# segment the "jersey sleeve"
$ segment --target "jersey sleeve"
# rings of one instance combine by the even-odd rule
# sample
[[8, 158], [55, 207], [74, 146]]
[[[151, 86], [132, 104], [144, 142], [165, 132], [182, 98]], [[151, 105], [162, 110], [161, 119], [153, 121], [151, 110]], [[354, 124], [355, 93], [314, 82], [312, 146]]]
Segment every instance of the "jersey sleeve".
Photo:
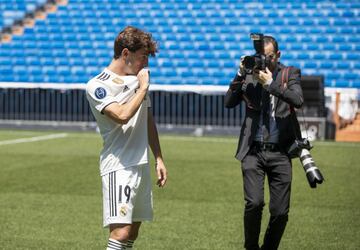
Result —
[[148, 91], [148, 93], [147, 92], [146, 96], [144, 101], [147, 108], [151, 108], [152, 107], [151, 102], [150, 96]]
[[107, 106], [112, 103], [117, 102], [116, 98], [111, 91], [107, 86], [101, 83], [96, 81], [91, 81], [93, 82], [89, 82], [86, 89], [87, 95], [88, 100], [91, 106], [92, 106], [97, 110], [102, 113], [103, 109]]

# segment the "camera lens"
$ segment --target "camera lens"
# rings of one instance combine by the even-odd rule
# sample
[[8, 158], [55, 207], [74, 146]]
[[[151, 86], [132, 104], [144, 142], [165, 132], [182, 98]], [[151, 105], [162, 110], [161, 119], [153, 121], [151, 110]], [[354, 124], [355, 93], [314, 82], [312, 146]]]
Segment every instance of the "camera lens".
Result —
[[252, 56], [246, 56], [243, 61], [244, 65], [244, 66], [246, 69], [250, 69], [252, 70], [255, 66], [255, 58]]
[[300, 155], [300, 160], [302, 164], [308, 180], [309, 184], [311, 188], [316, 188], [316, 184], [320, 184], [322, 183], [324, 179], [320, 171], [315, 164], [315, 163], [312, 157], [307, 149], [302, 149]]

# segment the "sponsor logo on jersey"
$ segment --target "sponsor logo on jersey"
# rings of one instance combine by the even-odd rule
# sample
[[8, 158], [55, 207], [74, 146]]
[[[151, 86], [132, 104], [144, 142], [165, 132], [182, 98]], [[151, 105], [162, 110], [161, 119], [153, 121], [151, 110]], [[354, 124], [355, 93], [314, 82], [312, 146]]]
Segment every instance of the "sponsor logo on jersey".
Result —
[[102, 81], [105, 81], [109, 79], [110, 77], [110, 75], [104, 72], [103, 72], [96, 78]]
[[126, 216], [127, 212], [127, 208], [126, 205], [122, 205], [124, 206], [121, 206], [119, 212], [121, 216]]
[[99, 99], [103, 99], [106, 95], [107, 94], [105, 89], [101, 87], [97, 87], [99, 88], [96, 88], [95, 92], [95, 96]]
[[117, 84], [123, 84], [124, 82], [125, 81], [120, 78], [116, 77], [117, 78], [112, 79], [112, 83], [113, 82]]

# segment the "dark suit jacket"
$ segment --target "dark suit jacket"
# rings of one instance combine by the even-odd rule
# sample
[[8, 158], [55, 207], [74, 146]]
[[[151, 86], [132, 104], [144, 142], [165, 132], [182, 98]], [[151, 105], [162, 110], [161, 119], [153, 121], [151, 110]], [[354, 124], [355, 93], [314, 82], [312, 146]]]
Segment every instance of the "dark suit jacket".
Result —
[[[268, 89], [269, 93], [275, 96], [275, 119], [277, 127], [279, 131], [279, 143], [281, 147], [287, 150], [296, 138], [301, 138], [301, 134], [299, 124], [297, 120], [295, 111], [291, 111], [290, 107], [299, 108], [303, 105], [303, 96], [300, 83], [301, 77], [300, 69], [293, 67], [289, 67], [288, 80], [287, 85], [283, 86], [282, 81], [282, 73], [286, 67], [279, 63], [276, 79], [270, 84]], [[235, 90], [229, 89], [226, 94], [225, 101], [225, 106], [228, 108], [232, 108], [239, 104], [241, 101], [245, 101], [246, 105], [246, 109], [245, 118], [241, 128], [237, 151], [236, 154], [236, 158], [241, 161], [248, 152], [256, 134], [261, 112], [261, 97], [263, 88], [259, 82], [256, 86], [253, 84], [245, 84], [244, 78], [237, 75], [233, 81], [241, 82]]]

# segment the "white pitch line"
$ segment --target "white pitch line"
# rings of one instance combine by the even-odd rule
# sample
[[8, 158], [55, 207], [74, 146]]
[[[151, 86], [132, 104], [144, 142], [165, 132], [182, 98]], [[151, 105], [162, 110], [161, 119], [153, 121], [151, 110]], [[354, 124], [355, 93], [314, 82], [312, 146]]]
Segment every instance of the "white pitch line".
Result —
[[53, 134], [41, 136], [32, 137], [28, 138], [22, 138], [11, 140], [0, 141], [0, 146], [3, 145], [15, 144], [32, 142], [55, 139], [67, 137], [69, 135], [66, 133], [63, 133], [59, 134]]

